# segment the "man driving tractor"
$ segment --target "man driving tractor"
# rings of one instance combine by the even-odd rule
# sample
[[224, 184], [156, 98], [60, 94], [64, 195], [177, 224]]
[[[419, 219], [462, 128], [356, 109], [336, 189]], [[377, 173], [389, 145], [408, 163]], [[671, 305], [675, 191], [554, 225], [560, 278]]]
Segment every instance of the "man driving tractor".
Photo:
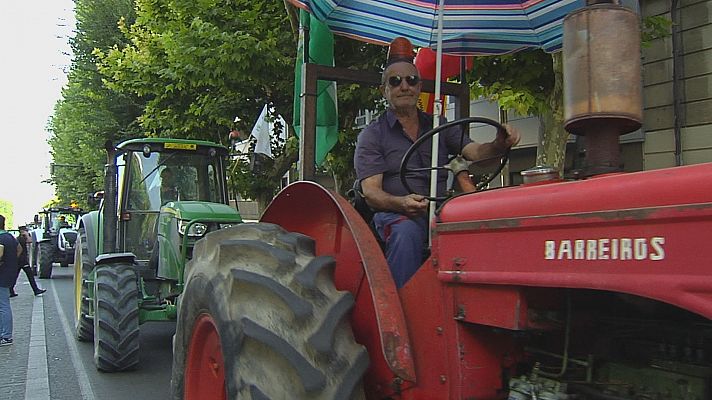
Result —
[[[418, 193], [409, 193], [399, 179], [400, 164], [404, 154], [417, 139], [433, 127], [433, 116], [418, 109], [417, 105], [422, 85], [418, 69], [413, 63], [413, 52], [411, 43], [406, 38], [396, 38], [391, 44], [387, 63], [382, 75], [381, 92], [388, 103], [387, 111], [360, 132], [357, 143], [354, 160], [356, 170], [367, 204], [376, 211], [373, 221], [379, 236], [386, 246], [386, 257], [397, 287], [402, 287], [421, 265], [423, 253], [427, 239], [427, 212], [428, 202], [425, 197], [429, 188], [429, 174], [423, 173], [408, 178], [411, 186]], [[445, 160], [449, 154], [461, 154], [469, 161], [488, 159], [502, 154], [520, 141], [520, 134], [510, 127], [503, 131], [498, 131], [496, 139], [489, 143], [476, 143], [465, 134], [461, 142], [461, 128], [456, 126], [440, 133], [439, 160]], [[462, 191], [473, 191], [474, 187], [466, 170], [454, 171]], [[413, 168], [425, 168], [430, 166], [430, 151], [424, 152], [421, 156], [411, 158], [419, 164]], [[440, 173], [438, 177], [439, 192], [444, 192], [447, 173]]]

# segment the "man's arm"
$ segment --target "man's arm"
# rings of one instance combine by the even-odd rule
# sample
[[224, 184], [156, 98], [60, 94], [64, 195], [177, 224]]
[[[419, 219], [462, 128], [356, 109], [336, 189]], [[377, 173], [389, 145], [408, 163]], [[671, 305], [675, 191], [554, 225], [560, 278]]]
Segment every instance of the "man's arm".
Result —
[[415, 217], [424, 214], [427, 210], [428, 203], [423, 196], [415, 194], [411, 194], [404, 196], [395, 196], [382, 190], [382, 184], [383, 174], [378, 174], [366, 178], [361, 181], [361, 187], [366, 201], [369, 206], [377, 210], [396, 212], [411, 217]]
[[464, 193], [468, 193], [476, 191], [476, 187], [469, 175], [469, 171], [463, 170], [456, 174], [456, 181], [460, 189]]
[[472, 142], [466, 145], [462, 150], [463, 156], [468, 160], [473, 161], [486, 160], [481, 164], [485, 165], [493, 163], [496, 160], [487, 160], [504, 155], [505, 151], [520, 142], [520, 135], [518, 131], [512, 127], [505, 125], [505, 130], [497, 132], [497, 137], [492, 142], [486, 143], [480, 143]]

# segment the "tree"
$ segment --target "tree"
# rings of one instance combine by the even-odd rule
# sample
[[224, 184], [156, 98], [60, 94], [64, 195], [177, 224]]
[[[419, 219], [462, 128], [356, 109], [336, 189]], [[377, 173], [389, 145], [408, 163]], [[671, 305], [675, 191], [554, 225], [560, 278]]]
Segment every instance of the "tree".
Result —
[[5, 219], [5, 229], [11, 229], [14, 225], [14, 213], [13, 204], [6, 200], [0, 199], [0, 213]]
[[49, 141], [55, 167], [52, 171], [50, 182], [55, 185], [59, 205], [68, 205], [74, 200], [87, 209], [87, 195], [103, 188], [103, 167], [107, 160], [102, 146], [106, 140], [116, 141], [139, 134], [136, 119], [142, 107], [137, 98], [118, 93], [105, 87], [96, 67], [95, 49], [124, 46], [126, 42], [117, 25], [119, 19], [133, 21], [133, 2], [129, 0], [92, 1], [88, 0], [77, 0], [75, 9], [77, 24], [76, 35], [71, 41], [74, 58], [68, 74], [68, 83], [62, 92], [62, 98], [56, 105], [48, 126], [51, 136]]
[[[291, 115], [291, 81], [283, 77], [290, 77], [293, 66], [293, 40], [283, 5], [270, 1], [158, 1], [136, 0], [136, 23], [121, 23], [121, 30], [131, 45], [94, 53], [101, 59], [100, 70], [104, 76], [107, 87], [121, 93], [138, 96], [146, 102], [138, 121], [145, 133], [152, 136], [204, 139], [227, 144], [229, 132], [237, 115], [243, 122], [234, 127], [247, 132], [264, 104], [271, 104], [281, 114], [287, 117]], [[278, 182], [280, 175], [262, 175], [257, 182], [242, 163], [234, 171], [244, 179], [236, 181], [253, 190], [243, 190], [257, 197], [270, 196]]]
[[[137, 20], [134, 25], [122, 24], [120, 28], [132, 45], [94, 52], [101, 60], [100, 71], [105, 75], [105, 83], [111, 90], [138, 96], [147, 102], [138, 122], [150, 135], [205, 139], [225, 143], [231, 127], [247, 133], [264, 104], [269, 104], [288, 121], [292, 121], [293, 76], [297, 39], [289, 12], [285, 13], [284, 5], [270, 1], [252, 1], [240, 0], [229, 2], [207, 1], [203, 2], [181, 1], [166, 2], [137, 0]], [[254, 176], [245, 158], [237, 158], [229, 182], [244, 196], [255, 198], [264, 204], [272, 197], [281, 178], [297, 159], [297, 146], [292, 138], [283, 146], [275, 146], [275, 160], [266, 160], [264, 173]], [[343, 57], [339, 62], [359, 68], [372, 67], [377, 63], [368, 60], [382, 60], [383, 57], [371, 57], [371, 53], [382, 53], [382, 48], [341, 38], [336, 47], [337, 58]], [[346, 127], [351, 126], [359, 108], [370, 107], [375, 101], [354, 105], [369, 95], [355, 94], [373, 90], [347, 86], [342, 91], [344, 98], [341, 119]], [[235, 125], [233, 120], [237, 115], [243, 121]]]
[[[570, 134], [563, 129], [563, 62], [562, 53], [547, 54], [540, 50], [530, 50], [509, 55], [494, 57], [476, 57], [474, 67], [469, 75], [473, 95], [486, 97], [498, 103], [500, 107], [506, 110], [514, 110], [522, 115], [538, 115], [540, 119], [540, 128], [536, 164], [554, 166], [562, 175], [564, 170], [566, 143]], [[670, 20], [663, 16], [650, 16], [642, 19], [642, 29], [641, 34], [642, 46], [647, 46], [651, 41], [669, 35]]]
[[[265, 103], [270, 103], [288, 122], [292, 122], [293, 72], [297, 41], [295, 8], [287, 2], [233, 0], [228, 2], [175, 0], [110, 0], [103, 2], [77, 0], [77, 35], [72, 42], [75, 58], [70, 71], [69, 82], [50, 122], [52, 152], [56, 165], [78, 164], [82, 167], [56, 167], [52, 179], [62, 203], [76, 198], [85, 207], [85, 195], [102, 186], [104, 162], [103, 144], [106, 139], [116, 142], [125, 138], [151, 135], [206, 139], [228, 144], [227, 133], [234, 128], [248, 133]], [[552, 126], [558, 126], [552, 101], [558, 97], [553, 58], [539, 50], [500, 57], [477, 58], [471, 77], [473, 95], [490, 95], [504, 107], [515, 109], [523, 114], [552, 115]], [[323, 165], [323, 170], [333, 174], [340, 192], [348, 188], [353, 180], [353, 148], [357, 132], [352, 126], [359, 110], [375, 110], [382, 106], [377, 88], [342, 83], [338, 88], [340, 140]], [[249, 158], [237, 159], [228, 182], [233, 191], [266, 203], [273, 195], [284, 172], [296, 162], [298, 145], [292, 135], [285, 143], [273, 142], [274, 159], [266, 161], [264, 174], [252, 174]], [[336, 37], [335, 64], [361, 70], [380, 72], [387, 48], [340, 37]], [[243, 120], [237, 124], [232, 123], [237, 115]]]

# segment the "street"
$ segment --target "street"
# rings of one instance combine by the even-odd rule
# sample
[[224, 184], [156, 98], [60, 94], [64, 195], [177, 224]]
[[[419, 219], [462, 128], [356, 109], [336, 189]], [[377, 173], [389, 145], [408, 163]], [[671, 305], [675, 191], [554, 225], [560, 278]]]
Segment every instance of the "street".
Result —
[[[21, 395], [10, 398], [32, 400], [108, 399], [117, 400], [169, 399], [172, 352], [171, 346], [175, 323], [146, 323], [140, 327], [140, 348], [141, 359], [139, 368], [135, 371], [109, 374], [96, 371], [93, 359], [93, 344], [89, 342], [77, 342], [73, 335], [73, 267], [63, 268], [55, 263], [52, 279], [38, 279], [38, 284], [48, 290], [41, 298], [34, 298], [25, 276], [22, 272], [16, 288], [19, 296], [12, 299], [14, 317], [15, 345], [0, 348], [0, 368], [5, 371], [8, 367], [16, 370], [9, 377], [0, 379], [0, 392]], [[44, 382], [48, 382], [48, 390], [41, 390]], [[45, 329], [43, 334], [39, 330], [43, 320]], [[46, 351], [46, 365], [43, 359], [42, 349]]]

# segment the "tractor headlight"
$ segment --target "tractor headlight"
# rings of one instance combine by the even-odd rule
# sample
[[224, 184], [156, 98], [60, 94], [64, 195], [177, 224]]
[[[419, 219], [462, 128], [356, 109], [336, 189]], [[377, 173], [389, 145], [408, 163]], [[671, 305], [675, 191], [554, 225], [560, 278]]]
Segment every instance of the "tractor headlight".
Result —
[[[207, 231], [207, 225], [200, 223], [193, 223], [188, 231], [188, 236], [193, 237], [202, 237]], [[186, 228], [190, 221], [180, 220], [178, 222], [178, 230], [181, 235], [186, 235]]]

